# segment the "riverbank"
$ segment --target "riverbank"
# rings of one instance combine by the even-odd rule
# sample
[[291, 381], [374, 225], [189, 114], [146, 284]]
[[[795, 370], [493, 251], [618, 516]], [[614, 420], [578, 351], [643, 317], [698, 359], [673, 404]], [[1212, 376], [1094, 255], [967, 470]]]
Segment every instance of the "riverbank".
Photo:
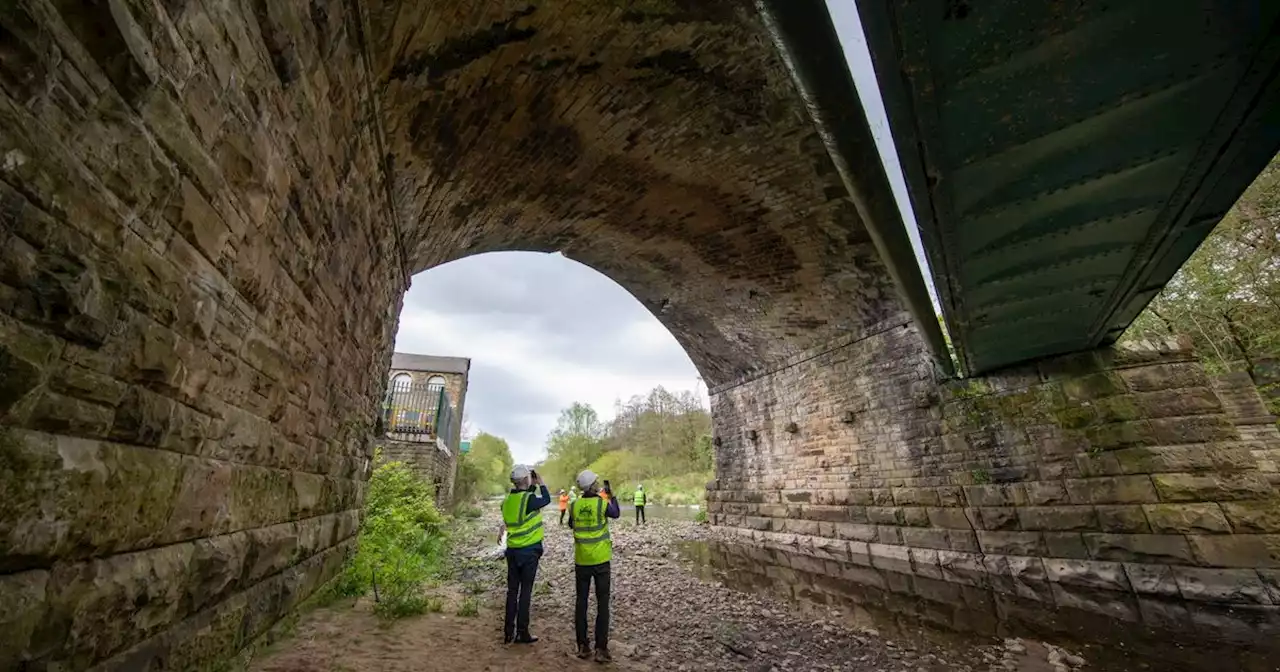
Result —
[[[709, 574], [697, 572], [677, 551], [716, 537], [705, 526], [657, 519], [640, 528], [626, 518], [613, 526], [614, 552], [611, 646], [618, 670], [752, 670], [855, 670], [905, 672], [981, 671], [1064, 672], [1085, 663], [1074, 655], [1031, 642], [982, 639], [961, 643], [891, 638], [874, 630], [852, 627], [843, 613], [798, 608], [791, 603], [729, 588]], [[534, 598], [532, 630], [541, 639], [536, 645], [504, 647], [501, 643], [504, 571], [502, 561], [484, 559], [494, 546], [497, 521], [493, 515], [463, 527], [455, 544], [458, 566], [453, 578], [434, 589], [441, 611], [387, 623], [373, 616], [368, 597], [313, 610], [302, 616], [292, 636], [256, 657], [250, 669], [261, 672], [341, 671], [345, 672], [534, 669], [600, 669], [597, 664], [574, 659], [572, 539], [551, 514], [547, 516], [546, 546]]]

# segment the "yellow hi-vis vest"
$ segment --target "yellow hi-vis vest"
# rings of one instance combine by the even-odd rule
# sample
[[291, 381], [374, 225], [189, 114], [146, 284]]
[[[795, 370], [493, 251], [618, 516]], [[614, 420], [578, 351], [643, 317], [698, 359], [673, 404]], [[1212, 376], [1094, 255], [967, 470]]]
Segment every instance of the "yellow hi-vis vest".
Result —
[[572, 513], [573, 519], [574, 555], [575, 565], [590, 566], [611, 562], [612, 547], [606, 514], [606, 503], [601, 497], [582, 497], [574, 503]]
[[507, 529], [507, 548], [522, 548], [541, 542], [543, 538], [543, 526], [540, 509], [531, 513], [527, 513], [527, 505], [529, 498], [533, 496], [531, 492], [526, 491], [518, 493], [509, 493], [503, 501], [501, 508], [503, 521]]
[[636, 490], [633, 496], [633, 504], [636, 506], [644, 506], [646, 503], [646, 496], [645, 491], [641, 490]]

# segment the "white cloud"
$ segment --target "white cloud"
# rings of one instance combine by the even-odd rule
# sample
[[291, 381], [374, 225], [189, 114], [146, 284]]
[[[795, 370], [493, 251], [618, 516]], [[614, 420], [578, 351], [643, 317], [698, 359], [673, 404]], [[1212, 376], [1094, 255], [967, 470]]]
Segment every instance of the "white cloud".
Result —
[[644, 394], [659, 384], [673, 391], [696, 389], [706, 397], [695, 367], [666, 328], [626, 291], [604, 276], [562, 256], [523, 252], [485, 254], [446, 264], [416, 276], [405, 300], [396, 341], [396, 351], [472, 358], [472, 372], [466, 412], [476, 429], [507, 438], [516, 461], [534, 463], [545, 455], [545, 438], [554, 426], [560, 410], [577, 400], [591, 404], [604, 419], [612, 416], [614, 400]]

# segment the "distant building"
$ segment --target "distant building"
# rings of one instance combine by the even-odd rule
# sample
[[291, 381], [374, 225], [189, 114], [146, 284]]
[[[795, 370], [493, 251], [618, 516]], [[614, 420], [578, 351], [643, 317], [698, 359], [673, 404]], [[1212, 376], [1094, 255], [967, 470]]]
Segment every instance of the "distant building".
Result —
[[422, 478], [432, 481], [437, 486], [437, 501], [446, 505], [451, 498], [461, 444], [461, 426], [468, 384], [470, 359], [466, 358], [423, 355], [395, 352], [393, 356], [383, 406], [383, 421], [386, 435], [382, 450], [388, 459], [401, 461]]

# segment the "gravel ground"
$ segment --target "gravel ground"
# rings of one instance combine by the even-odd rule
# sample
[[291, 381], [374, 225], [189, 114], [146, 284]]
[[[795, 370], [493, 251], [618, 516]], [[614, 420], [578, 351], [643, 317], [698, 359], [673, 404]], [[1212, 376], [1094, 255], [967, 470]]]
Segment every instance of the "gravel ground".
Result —
[[[707, 540], [713, 533], [692, 523], [653, 520], [640, 528], [625, 519], [613, 524], [614, 551], [611, 644], [615, 668], [624, 670], [865, 671], [906, 672], [1071, 672], [1088, 664], [1076, 654], [1034, 641], [948, 638], [944, 643], [919, 637], [891, 638], [871, 629], [850, 627], [839, 614], [805, 609], [764, 596], [730, 589], [718, 581], [704, 579], [675, 551], [681, 542]], [[572, 537], [550, 516], [533, 604], [532, 631], [541, 641], [531, 646], [501, 644], [505, 570], [495, 545], [497, 517], [486, 518], [464, 530], [455, 547], [460, 567], [456, 579], [434, 590], [447, 604], [445, 611], [384, 624], [371, 615], [367, 599], [314, 610], [302, 617], [293, 636], [256, 659], [250, 668], [259, 672], [440, 670], [599, 669], [599, 664], [574, 659]], [[461, 601], [476, 593], [482, 597], [479, 615], [465, 616], [456, 611]]]

